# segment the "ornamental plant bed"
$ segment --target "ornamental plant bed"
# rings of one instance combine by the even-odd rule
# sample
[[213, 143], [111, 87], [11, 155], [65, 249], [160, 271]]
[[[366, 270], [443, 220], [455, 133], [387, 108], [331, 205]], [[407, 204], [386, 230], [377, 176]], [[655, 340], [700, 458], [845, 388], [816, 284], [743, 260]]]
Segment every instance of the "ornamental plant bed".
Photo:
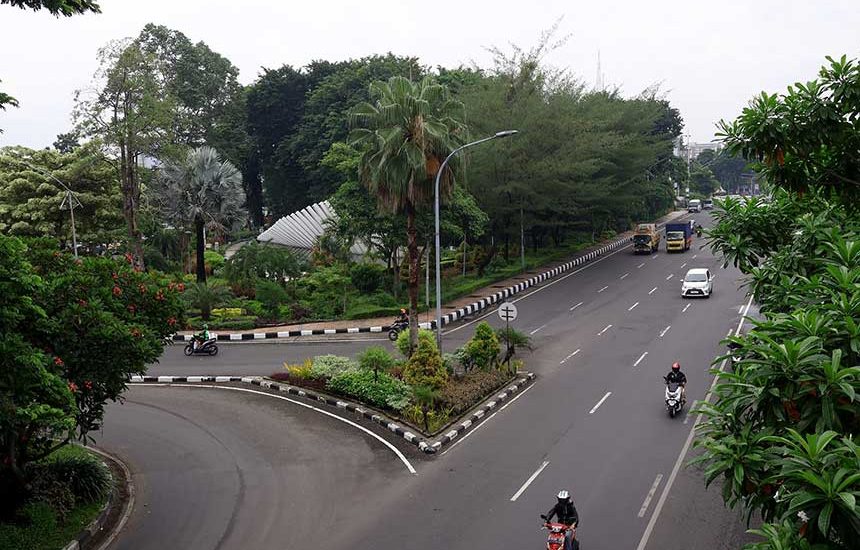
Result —
[[323, 397], [328, 397], [356, 403], [367, 410], [387, 417], [410, 428], [425, 437], [429, 438], [444, 432], [467, 416], [474, 408], [493, 396], [497, 392], [511, 383], [519, 377], [519, 373], [513, 373], [503, 370], [477, 371], [451, 378], [446, 387], [439, 391], [438, 402], [442, 411], [447, 413], [444, 422], [435, 426], [428, 432], [421, 426], [421, 422], [405, 414], [406, 409], [399, 411], [390, 407], [375, 406], [350, 395], [339, 392], [327, 387], [327, 380], [300, 377], [287, 372], [277, 372], [267, 378], [312, 391]]

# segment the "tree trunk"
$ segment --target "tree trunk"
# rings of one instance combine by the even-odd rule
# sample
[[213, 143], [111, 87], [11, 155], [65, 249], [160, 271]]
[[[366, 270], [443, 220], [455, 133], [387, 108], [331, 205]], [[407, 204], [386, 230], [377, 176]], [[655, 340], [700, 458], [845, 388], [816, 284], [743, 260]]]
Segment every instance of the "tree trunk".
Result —
[[256, 152], [251, 152], [245, 166], [246, 170], [245, 174], [247, 207], [254, 227], [260, 228], [264, 225], [262, 184], [260, 173], [259, 159]]
[[407, 228], [409, 265], [408, 280], [409, 310], [409, 329], [410, 333], [409, 356], [417, 349], [418, 338], [418, 302], [419, 280], [419, 252], [417, 232], [415, 221], [416, 212], [413, 205], [409, 204], [406, 209], [407, 215]]
[[195, 219], [196, 237], [196, 274], [198, 283], [206, 284], [205, 259], [205, 248], [204, 227], [203, 220], [199, 217]]
[[143, 271], [144, 267], [142, 236], [138, 226], [137, 213], [140, 195], [140, 191], [136, 176], [135, 162], [133, 153], [128, 149], [128, 141], [120, 140], [120, 171], [121, 187], [123, 198], [123, 213], [126, 223], [132, 251], [134, 267]]
[[392, 250], [393, 264], [393, 285], [392, 292], [395, 299], [399, 299], [400, 281], [400, 265], [398, 255], [398, 251], [396, 247]]

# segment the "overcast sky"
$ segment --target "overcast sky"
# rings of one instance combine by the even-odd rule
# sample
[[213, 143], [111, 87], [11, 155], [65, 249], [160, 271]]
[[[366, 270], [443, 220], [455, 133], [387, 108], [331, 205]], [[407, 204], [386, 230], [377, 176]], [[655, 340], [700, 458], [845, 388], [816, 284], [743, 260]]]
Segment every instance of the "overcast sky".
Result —
[[148, 21], [182, 31], [194, 42], [203, 41], [239, 67], [241, 83], [251, 83], [263, 67], [302, 66], [314, 59], [340, 60], [385, 52], [419, 57], [424, 65], [455, 66], [475, 62], [484, 67], [490, 62], [485, 47], [512, 43], [528, 48], [562, 15], [560, 35], [570, 34], [570, 40], [546, 59], [552, 66], [568, 68], [588, 85], [594, 85], [599, 50], [606, 84], [620, 86], [625, 95], [634, 95], [658, 81], [674, 106], [679, 107], [693, 141], [711, 141], [716, 120], [735, 117], [749, 99], [761, 90], [783, 91], [789, 83], [814, 77], [826, 54], [859, 57], [860, 8], [856, 0], [729, 0], [705, 2], [697, 0], [534, 0], [524, 1], [498, 0], [357, 0], [100, 0], [103, 13], [57, 19], [48, 15], [0, 5], [0, 89], [20, 100], [20, 108], [0, 112], [0, 145], [19, 144], [34, 147], [50, 146], [58, 133], [70, 130], [74, 91], [87, 86], [96, 68], [96, 50], [110, 40], [137, 35]]

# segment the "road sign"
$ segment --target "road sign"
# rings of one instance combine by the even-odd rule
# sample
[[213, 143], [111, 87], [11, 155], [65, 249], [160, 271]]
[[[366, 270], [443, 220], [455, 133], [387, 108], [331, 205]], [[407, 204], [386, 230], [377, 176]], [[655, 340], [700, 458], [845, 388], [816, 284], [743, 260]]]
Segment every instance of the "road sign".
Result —
[[499, 317], [503, 320], [507, 322], [513, 321], [517, 318], [518, 312], [517, 308], [514, 304], [509, 302], [504, 302], [506, 303], [501, 304], [498, 310]]

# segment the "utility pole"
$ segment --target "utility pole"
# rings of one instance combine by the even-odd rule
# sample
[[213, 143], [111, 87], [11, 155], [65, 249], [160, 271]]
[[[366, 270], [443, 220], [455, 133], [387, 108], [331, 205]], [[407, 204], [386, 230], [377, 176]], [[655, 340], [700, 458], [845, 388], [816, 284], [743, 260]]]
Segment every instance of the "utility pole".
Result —
[[76, 235], [76, 228], [74, 214], [74, 208], [83, 206], [70, 189], [66, 188], [65, 195], [60, 207], [61, 210], [67, 208], [68, 208], [70, 212], [73, 247], [73, 253], [75, 258], [78, 259], [78, 253]]
[[525, 256], [524, 249], [525, 251], [524, 238], [524, 232], [523, 213], [523, 209], [521, 201], [520, 215], [521, 237], [521, 267], [524, 272], [525, 270]]

